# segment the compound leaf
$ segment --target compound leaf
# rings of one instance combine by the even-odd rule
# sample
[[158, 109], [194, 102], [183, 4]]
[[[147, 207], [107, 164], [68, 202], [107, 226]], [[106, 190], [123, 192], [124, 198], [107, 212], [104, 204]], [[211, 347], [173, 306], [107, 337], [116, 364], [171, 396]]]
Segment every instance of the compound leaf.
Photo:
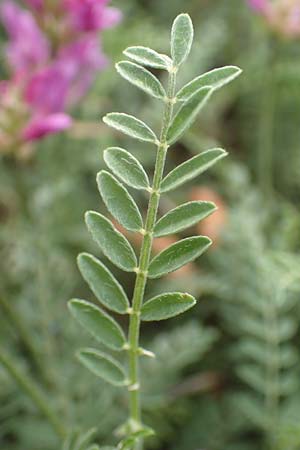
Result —
[[93, 256], [86, 253], [81, 253], [77, 259], [79, 269], [83, 277], [99, 301], [109, 309], [118, 313], [122, 314], [126, 313], [129, 306], [129, 301], [122, 287], [107, 268], [105, 267], [103, 263]]
[[94, 239], [98, 244], [105, 256], [113, 262], [117, 266], [124, 270], [129, 272], [133, 271], [137, 265], [137, 258], [131, 246], [128, 241], [113, 225], [105, 216], [93, 211], [88, 211], [85, 216], [87, 226], [91, 233]]
[[103, 379], [109, 383], [113, 385], [119, 386], [123, 386], [127, 384], [125, 371], [118, 361], [106, 354], [91, 348], [81, 349], [77, 354], [77, 356], [81, 363], [93, 373]]
[[186, 311], [195, 305], [196, 301], [191, 295], [184, 293], [175, 292], [171, 293], [168, 293], [156, 296], [148, 301], [142, 306], [141, 313], [141, 319], [144, 321], [155, 321], [164, 320], [178, 315]]
[[157, 278], [176, 270], [189, 262], [194, 260], [197, 258], [211, 245], [212, 241], [208, 237], [202, 236], [194, 236], [179, 241], [169, 247], [154, 257], [150, 264], [148, 274], [149, 278]]
[[190, 52], [193, 40], [193, 25], [191, 19], [188, 14], [181, 14], [177, 16], [173, 23], [171, 34], [171, 55], [175, 66], [181, 65], [187, 57]]
[[138, 208], [134, 200], [122, 184], [112, 175], [106, 171], [100, 171], [97, 176], [97, 182], [99, 191], [106, 206], [110, 213], [117, 219], [119, 223], [127, 229], [133, 231], [139, 231], [143, 226], [142, 218]]
[[166, 55], [158, 53], [150, 48], [145, 47], [141, 46], [133, 46], [126, 49], [123, 53], [128, 57], [138, 63], [147, 66], [154, 68], [169, 70], [172, 65], [172, 60]]
[[170, 211], [157, 222], [154, 229], [154, 237], [160, 237], [179, 232], [197, 223], [201, 220], [208, 216], [216, 210], [216, 205], [210, 202], [200, 201], [192, 201], [181, 205]]
[[207, 87], [209, 86], [215, 90], [222, 87], [233, 80], [241, 74], [242, 70], [235, 66], [225, 66], [225, 67], [214, 69], [197, 77], [184, 86], [179, 91], [176, 95], [177, 100], [182, 101], [186, 101], [200, 89], [206, 86]]
[[138, 119], [133, 116], [123, 113], [109, 113], [102, 119], [107, 125], [112, 127], [123, 133], [139, 140], [153, 143], [157, 143], [157, 138], [155, 134], [145, 123]]
[[78, 299], [72, 299], [69, 303], [69, 308], [72, 314], [79, 323], [91, 334], [99, 341], [110, 348], [121, 351], [126, 341], [125, 336], [122, 330], [115, 320], [99, 308], [91, 303]]
[[120, 61], [116, 66], [117, 70], [121, 76], [131, 83], [152, 96], [156, 98], [163, 99], [166, 97], [166, 93], [161, 83], [151, 72], [137, 64], [131, 62], [125, 61]]
[[213, 92], [213, 88], [207, 86], [200, 89], [193, 94], [181, 107], [176, 114], [172, 121], [167, 133], [167, 140], [169, 144], [173, 143], [192, 125], [196, 118], [196, 117], [207, 101]]
[[202, 153], [194, 157], [178, 166], [168, 174], [164, 179], [161, 184], [160, 191], [165, 192], [172, 190], [178, 187], [184, 183], [191, 180], [199, 175], [216, 163], [218, 161], [227, 155], [227, 152], [221, 149], [215, 148]]
[[104, 154], [104, 160], [107, 165], [114, 173], [117, 176], [124, 182], [128, 185], [137, 189], [149, 189], [149, 180], [147, 175], [145, 171], [139, 161], [128, 152], [121, 148], [115, 147], [105, 149]]

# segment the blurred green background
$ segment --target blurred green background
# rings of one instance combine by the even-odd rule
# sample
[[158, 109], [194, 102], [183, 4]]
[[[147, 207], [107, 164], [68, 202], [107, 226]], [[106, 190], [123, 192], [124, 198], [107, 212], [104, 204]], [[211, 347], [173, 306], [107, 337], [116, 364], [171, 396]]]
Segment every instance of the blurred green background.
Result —
[[[41, 141], [29, 161], [4, 156], [0, 160], [0, 330], [1, 346], [21, 370], [33, 377], [45, 394], [57, 417], [68, 427], [82, 430], [97, 427], [96, 441], [100, 444], [111, 443], [116, 429], [126, 418], [126, 395], [100, 381], [79, 365], [74, 356], [75, 349], [92, 341], [70, 317], [66, 301], [73, 296], [93, 299], [77, 270], [76, 255], [81, 251], [98, 252], [84, 225], [83, 214], [88, 209], [105, 211], [96, 188], [95, 175], [104, 165], [102, 154], [106, 146], [117, 145], [132, 151], [152, 174], [155, 154], [151, 147], [123, 137], [101, 123], [101, 116], [110, 111], [123, 111], [136, 115], [158, 129], [161, 112], [156, 103], [119, 78], [113, 64], [122, 58], [122, 50], [129, 45], [145, 45], [168, 54], [169, 30], [174, 17], [181, 12], [189, 12], [195, 25], [195, 41], [189, 61], [182, 72], [178, 86], [205, 71], [224, 65], [239, 65], [244, 71], [239, 79], [216, 94], [186, 136], [169, 153], [168, 170], [189, 157], [215, 146], [222, 146], [230, 155], [211, 171], [178, 191], [162, 198], [161, 213], [188, 199], [213, 200], [220, 210], [195, 231], [213, 237], [215, 245], [201, 260], [170, 276], [148, 284], [147, 296], [170, 289], [186, 289], [198, 299], [198, 305], [181, 318], [142, 327], [142, 339], [145, 346], [157, 354], [156, 360], [142, 360], [144, 419], [158, 433], [147, 442], [148, 448], [162, 450], [300, 450], [299, 292], [300, 288], [300, 265], [299, 248], [300, 224], [300, 41], [273, 34], [263, 20], [242, 0], [122, 0], [112, 2], [125, 14], [121, 25], [102, 34], [103, 48], [111, 63], [97, 78], [92, 88], [73, 113], [75, 124], [69, 132]], [[0, 447], [4, 450], [59, 450], [61, 444], [47, 421], [7, 372], [0, 365]], [[119, 272], [118, 276], [130, 296], [134, 278]], [[147, 198], [140, 195], [137, 202], [145, 210]], [[34, 347], [40, 368], [32, 355], [29, 346]], [[159, 239], [157, 249], [170, 243]], [[5, 33], [1, 31], [1, 46], [5, 41]]]

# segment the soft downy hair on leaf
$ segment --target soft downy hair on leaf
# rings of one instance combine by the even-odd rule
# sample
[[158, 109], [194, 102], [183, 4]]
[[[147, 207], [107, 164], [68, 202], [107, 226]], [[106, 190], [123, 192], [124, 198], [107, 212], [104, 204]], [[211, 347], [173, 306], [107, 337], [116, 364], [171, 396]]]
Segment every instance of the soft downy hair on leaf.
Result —
[[[195, 178], [226, 156], [226, 152], [220, 148], [208, 150], [183, 163], [164, 176], [165, 163], [169, 147], [178, 141], [193, 123], [201, 110], [214, 92], [241, 74], [240, 68], [231, 66], [217, 69], [196, 78], [177, 91], [176, 84], [177, 72], [183, 68], [191, 49], [194, 31], [191, 19], [187, 14], [180, 14], [173, 23], [171, 34], [171, 57], [142, 46], [129, 47], [123, 53], [134, 62], [122, 61], [115, 66], [120, 75], [132, 84], [164, 104], [161, 128], [158, 134], [140, 119], [125, 113], [114, 112], [106, 115], [103, 120], [109, 126], [133, 138], [157, 147], [155, 168], [152, 183], [139, 161], [125, 149], [113, 147], [104, 150], [104, 160], [112, 173], [102, 170], [97, 176], [97, 185], [104, 204], [116, 221], [126, 229], [143, 237], [139, 257], [127, 239], [108, 218], [98, 212], [88, 211], [85, 216], [88, 229], [102, 252], [110, 262], [125, 272], [136, 274], [133, 296], [131, 302], [117, 279], [102, 262], [90, 254], [83, 253], [78, 256], [78, 265], [83, 277], [90, 287], [99, 303], [115, 313], [129, 316], [129, 328], [126, 335], [115, 319], [94, 304], [80, 299], [74, 299], [69, 302], [69, 308], [75, 318], [99, 343], [116, 352], [115, 357], [94, 348], [83, 348], [78, 351], [78, 357], [81, 363], [97, 376], [116, 386], [127, 388], [129, 397], [129, 412], [127, 422], [121, 427], [123, 438], [117, 447], [102, 447], [110, 450], [141, 449], [144, 438], [155, 432], [143, 423], [140, 391], [142, 387], [139, 368], [139, 358], [156, 356], [140, 346], [140, 328], [143, 321], [160, 321], [176, 316], [193, 307], [197, 300], [185, 292], [173, 292], [160, 294], [144, 302], [147, 280], [161, 277], [196, 259], [211, 246], [211, 238], [204, 236], [187, 237], [176, 242], [152, 258], [151, 253], [154, 237], [165, 236], [185, 229], [210, 215], [216, 209], [212, 202], [191, 201], [168, 212], [165, 216], [158, 218], [160, 196]], [[142, 216], [137, 204], [125, 185], [144, 191], [150, 196], [146, 216]], [[164, 70], [168, 73], [168, 83], [166, 89], [147, 67]]]

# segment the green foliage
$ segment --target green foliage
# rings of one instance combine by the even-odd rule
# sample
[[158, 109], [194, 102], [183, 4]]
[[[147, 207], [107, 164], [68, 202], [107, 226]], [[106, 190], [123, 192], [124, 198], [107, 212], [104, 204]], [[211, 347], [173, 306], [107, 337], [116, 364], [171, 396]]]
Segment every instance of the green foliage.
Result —
[[134, 47], [129, 47], [124, 51], [124, 55], [132, 59], [138, 63], [143, 65], [158, 69], [162, 69], [169, 70], [172, 65], [172, 61], [167, 55], [163, 55], [158, 53], [152, 49], [146, 47], [140, 46], [132, 46]]
[[[169, 190], [198, 175], [226, 154], [223, 150], [212, 150], [183, 164], [172, 172], [162, 182], [166, 157], [168, 148], [191, 126], [197, 115], [213, 92], [213, 87], [203, 87], [188, 98], [174, 115], [176, 80], [178, 68], [186, 59], [190, 51], [193, 38], [193, 27], [190, 17], [186, 14], [181, 14], [174, 21], [171, 34], [171, 62], [153, 51], [139, 48], [128, 49], [125, 53], [149, 64], [165, 65], [161, 61], [166, 62], [169, 73], [167, 94], [157, 78], [149, 71], [135, 63], [125, 62], [118, 63], [116, 67], [121, 76], [150, 95], [164, 102], [164, 109], [159, 141], [148, 125], [131, 115], [120, 113], [109, 113], [103, 118], [106, 124], [136, 139], [157, 144], [157, 154], [152, 187], [148, 188], [148, 178], [141, 164], [122, 149], [110, 148], [105, 151], [105, 159], [116, 174], [131, 185], [145, 188], [150, 192], [146, 219], [144, 224], [138, 208], [132, 197], [117, 179], [104, 170], [97, 175], [98, 188], [106, 207], [122, 226], [131, 231], [141, 233], [143, 237], [142, 245], [138, 263], [135, 255], [127, 239], [101, 214], [94, 212], [87, 212], [86, 217], [87, 226], [106, 257], [123, 270], [137, 272], [131, 307], [127, 308], [127, 299], [115, 279], [102, 264], [89, 255], [80, 255], [79, 266], [84, 277], [100, 301], [113, 310], [130, 314], [128, 340], [124, 335], [122, 330], [110, 316], [88, 302], [77, 300], [70, 301], [70, 310], [75, 317], [91, 334], [108, 347], [127, 351], [128, 363], [127, 370], [116, 360], [108, 355], [90, 348], [78, 351], [78, 358], [91, 372], [116, 386], [128, 386], [130, 401], [128, 424], [124, 429], [125, 437], [118, 445], [119, 449], [127, 450], [141, 448], [141, 439], [149, 435], [149, 430], [144, 427], [141, 415], [139, 365], [139, 355], [151, 356], [149, 352], [139, 347], [140, 321], [153, 321], [162, 320], [176, 316], [190, 309], [197, 302], [191, 295], [176, 292], [158, 295], [143, 304], [147, 278], [157, 278], [167, 274], [198, 258], [211, 244], [211, 239], [203, 236], [194, 236], [180, 240], [161, 252], [151, 260], [151, 252], [154, 234], [162, 235], [182, 230], [200, 221], [215, 210], [215, 205], [208, 202], [195, 202], [187, 203], [171, 211], [157, 222], [160, 192]], [[108, 298], [112, 291], [117, 291], [117, 298]]]

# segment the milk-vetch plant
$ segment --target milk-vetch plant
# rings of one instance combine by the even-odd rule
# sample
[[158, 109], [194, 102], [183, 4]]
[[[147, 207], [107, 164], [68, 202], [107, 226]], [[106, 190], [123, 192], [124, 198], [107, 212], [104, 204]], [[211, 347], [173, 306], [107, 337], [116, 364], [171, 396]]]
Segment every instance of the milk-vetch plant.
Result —
[[[153, 432], [144, 426], [141, 417], [139, 362], [140, 356], [154, 356], [149, 352], [140, 347], [140, 327], [142, 321], [156, 321], [171, 318], [191, 308], [197, 301], [187, 293], [174, 292], [162, 294], [144, 302], [144, 297], [147, 279], [158, 278], [177, 269], [200, 256], [211, 244], [211, 240], [203, 235], [183, 238], [151, 259], [152, 239], [179, 232], [205, 218], [215, 210], [215, 205], [209, 202], [195, 201], [182, 204], [157, 220], [160, 196], [169, 191], [196, 177], [226, 155], [225, 151], [218, 148], [206, 151], [181, 164], [164, 177], [164, 167], [168, 150], [193, 123], [197, 115], [215, 90], [232, 80], [240, 74], [240, 69], [232, 66], [216, 69], [196, 78], [176, 92], [176, 74], [190, 53], [193, 37], [193, 26], [188, 14], [181, 14], [174, 20], [171, 36], [171, 58], [141, 46], [127, 48], [123, 54], [135, 62], [123, 61], [116, 66], [121, 76], [165, 104], [159, 137], [145, 123], [131, 115], [120, 113], [109, 113], [103, 119], [106, 124], [136, 139], [153, 144], [158, 148], [152, 184], [138, 160], [125, 150], [117, 147], [105, 149], [104, 160], [114, 175], [104, 170], [97, 175], [97, 184], [104, 203], [111, 214], [125, 229], [143, 235], [139, 259], [126, 238], [115, 228], [112, 222], [101, 214], [91, 211], [86, 213], [87, 227], [103, 253], [111, 262], [124, 271], [137, 273], [131, 304], [122, 287], [105, 265], [93, 256], [85, 253], [78, 255], [78, 266], [84, 278], [99, 301], [108, 309], [116, 313], [129, 315], [128, 338], [116, 321], [100, 308], [84, 300], [72, 299], [69, 304], [72, 314], [96, 339], [113, 351], [126, 353], [128, 361], [128, 370], [118, 360], [93, 348], [81, 349], [78, 354], [79, 360], [96, 375], [117, 386], [126, 386], [129, 392], [129, 419], [124, 429], [125, 438], [119, 444], [118, 449], [142, 448], [142, 438]], [[144, 221], [133, 198], [118, 179], [129, 186], [149, 193], [148, 210]], [[143, 66], [168, 71], [168, 85], [166, 91], [158, 79]]]

